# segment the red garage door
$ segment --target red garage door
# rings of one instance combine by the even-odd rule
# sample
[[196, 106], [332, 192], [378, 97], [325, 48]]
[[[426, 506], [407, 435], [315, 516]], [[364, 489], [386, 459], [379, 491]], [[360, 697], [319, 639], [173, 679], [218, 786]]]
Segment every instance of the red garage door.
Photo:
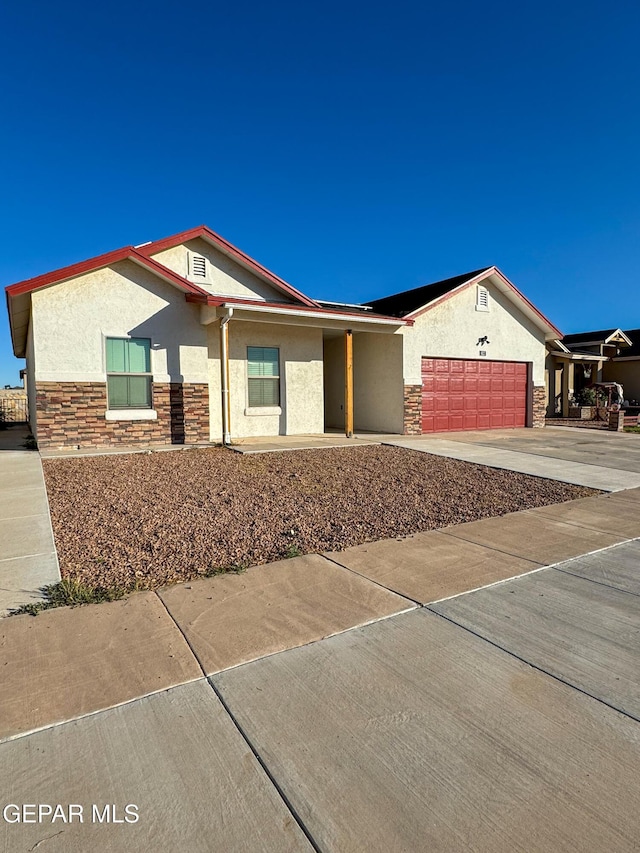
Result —
[[524, 427], [526, 420], [527, 396], [527, 364], [512, 362], [422, 358], [422, 433], [474, 429], [487, 429], [505, 427]]

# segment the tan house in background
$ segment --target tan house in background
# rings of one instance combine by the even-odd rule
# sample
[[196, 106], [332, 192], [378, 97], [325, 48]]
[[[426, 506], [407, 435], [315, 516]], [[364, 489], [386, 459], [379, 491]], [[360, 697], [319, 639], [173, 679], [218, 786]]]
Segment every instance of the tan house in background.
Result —
[[327, 302], [306, 296], [205, 226], [158, 241], [124, 248], [6, 288], [14, 353], [26, 358], [30, 424], [41, 447], [226, 442], [257, 436], [316, 434], [332, 429], [414, 434], [433, 431], [512, 426], [543, 426], [545, 410], [545, 347], [562, 334], [493, 266], [360, 305]]
[[571, 334], [548, 344], [547, 367], [547, 413], [549, 417], [568, 417], [571, 402], [580, 391], [593, 383], [604, 382], [616, 382], [623, 386], [624, 398], [632, 405], [640, 402], [640, 329], [624, 331], [618, 328]]

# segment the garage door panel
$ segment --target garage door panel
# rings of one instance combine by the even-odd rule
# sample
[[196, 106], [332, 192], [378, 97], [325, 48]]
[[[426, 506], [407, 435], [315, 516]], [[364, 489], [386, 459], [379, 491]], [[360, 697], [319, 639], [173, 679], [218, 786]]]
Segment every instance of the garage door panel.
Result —
[[424, 358], [422, 362], [422, 432], [521, 427], [525, 425], [527, 406], [527, 363], [455, 359]]

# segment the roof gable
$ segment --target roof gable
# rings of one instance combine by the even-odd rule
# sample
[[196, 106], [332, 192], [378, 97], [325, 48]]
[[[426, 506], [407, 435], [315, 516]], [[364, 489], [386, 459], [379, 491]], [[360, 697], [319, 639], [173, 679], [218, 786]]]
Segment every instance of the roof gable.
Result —
[[544, 331], [546, 341], [562, 338], [562, 334], [504, 275], [497, 267], [493, 266], [467, 273], [377, 300], [366, 303], [379, 313], [408, 318], [415, 318], [430, 310], [441, 302], [469, 287], [489, 279], [492, 285], [496, 287], [526, 316], [538, 327]]
[[128, 246], [117, 250], [8, 286], [5, 290], [14, 354], [18, 357], [24, 357], [30, 314], [30, 297], [31, 293], [112, 265], [125, 260], [129, 260], [148, 270], [186, 294], [197, 295], [206, 295], [205, 291], [163, 266], [153, 259], [142, 254], [134, 247]]
[[482, 269], [467, 273], [378, 299], [370, 301], [364, 304], [371, 306], [373, 310], [389, 315], [402, 317], [412, 313], [463, 285], [492, 268], [482, 268]]
[[620, 343], [625, 346], [630, 346], [632, 342], [629, 337], [629, 335], [618, 328], [610, 329], [577, 333], [565, 335], [563, 339], [564, 344], [572, 348], [579, 346], [614, 343]]
[[148, 257], [157, 255], [165, 250], [181, 245], [197, 238], [201, 238], [223, 254], [232, 259], [242, 267], [250, 271], [260, 279], [297, 302], [310, 307], [317, 307], [318, 303], [293, 287], [242, 251], [206, 226], [202, 225], [196, 228], [176, 234], [166, 238], [138, 246], [138, 251]]

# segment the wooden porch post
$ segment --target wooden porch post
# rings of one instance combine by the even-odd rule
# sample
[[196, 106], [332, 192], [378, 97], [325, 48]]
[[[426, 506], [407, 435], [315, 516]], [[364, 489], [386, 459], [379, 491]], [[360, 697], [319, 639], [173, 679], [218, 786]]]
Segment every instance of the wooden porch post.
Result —
[[569, 396], [573, 394], [574, 388], [574, 362], [563, 358], [562, 385], [562, 417], [567, 419], [569, 412]]
[[350, 438], [353, 437], [353, 335], [352, 330], [345, 330], [345, 435]]

